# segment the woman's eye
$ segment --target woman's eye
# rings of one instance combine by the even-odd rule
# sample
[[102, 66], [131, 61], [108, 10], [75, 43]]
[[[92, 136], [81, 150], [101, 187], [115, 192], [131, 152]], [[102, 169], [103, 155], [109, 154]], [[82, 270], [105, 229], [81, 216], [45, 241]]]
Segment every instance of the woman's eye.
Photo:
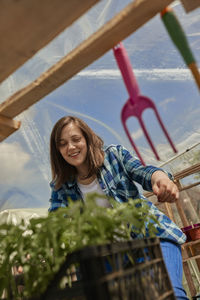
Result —
[[76, 143], [80, 141], [82, 139], [80, 138], [75, 138], [73, 141]]
[[67, 144], [65, 143], [61, 143], [60, 142], [59, 147], [63, 147]]

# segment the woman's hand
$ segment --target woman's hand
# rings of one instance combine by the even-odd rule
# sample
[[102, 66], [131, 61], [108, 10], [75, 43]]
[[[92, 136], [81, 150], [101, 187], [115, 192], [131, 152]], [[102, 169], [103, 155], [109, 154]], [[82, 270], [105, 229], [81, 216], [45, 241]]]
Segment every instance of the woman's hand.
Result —
[[171, 203], [177, 201], [179, 197], [179, 191], [177, 187], [173, 182], [173, 181], [168, 178], [168, 177], [164, 172], [160, 171], [155, 171], [152, 175], [151, 181], [152, 183], [152, 188], [153, 192], [157, 197], [159, 202], [169, 202]]

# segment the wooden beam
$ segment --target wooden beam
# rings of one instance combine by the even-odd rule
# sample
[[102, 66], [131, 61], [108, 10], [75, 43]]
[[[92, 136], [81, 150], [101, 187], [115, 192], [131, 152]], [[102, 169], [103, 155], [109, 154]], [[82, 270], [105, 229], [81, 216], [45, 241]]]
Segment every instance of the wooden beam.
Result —
[[175, 220], [173, 213], [171, 204], [167, 202], [165, 202], [163, 203], [167, 212], [167, 216], [175, 223], [176, 223]]
[[14, 120], [0, 115], [0, 141], [4, 140], [6, 138], [14, 132], [20, 128], [21, 122], [19, 121]]
[[194, 256], [183, 259], [183, 262], [185, 262], [192, 259], [200, 259], [200, 254], [196, 254], [198, 255], [194, 255]]
[[200, 181], [196, 182], [195, 183], [184, 186], [181, 187], [180, 191], [182, 191], [190, 189], [198, 185], [200, 185]]
[[183, 5], [185, 10], [187, 13], [193, 10], [198, 8], [199, 6], [200, 8], [200, 0], [181, 0], [182, 4]]
[[33, 82], [13, 95], [4, 102], [0, 104], [0, 114], [9, 117], [14, 117], [22, 112], [58, 87], [104, 54], [122, 40], [134, 32], [161, 11], [168, 5], [174, 1], [172, 0], [155, 0], [152, 2], [148, 0], [136, 0], [128, 5], [118, 14], [95, 33], [82, 43], [65, 57], [57, 63]]
[[[200, 184], [200, 182], [196, 182], [196, 183], [185, 186], [181, 186], [179, 180], [180, 180], [190, 175], [200, 172], [200, 163], [198, 163], [174, 174], [175, 183], [177, 183], [179, 190], [180, 191], [181, 191], [192, 188], [193, 187]], [[148, 198], [154, 195], [152, 192], [147, 192], [143, 195]]]
[[8, 0], [0, 1], [0, 79], [0, 83], [30, 58], [39, 50], [46, 45], [61, 32], [70, 25], [90, 8], [100, 0], [41, 0]]
[[[181, 201], [176, 201], [175, 204], [179, 215], [183, 225], [183, 227], [186, 227], [190, 225], [189, 220], [188, 220], [182, 205], [180, 202]], [[176, 184], [179, 190], [181, 189], [181, 184], [178, 180]]]
[[[200, 181], [197, 181], [199, 182], [195, 182], [194, 184], [191, 184], [184, 186], [179, 187], [179, 191], [182, 192], [182, 191], [190, 189], [198, 185], [200, 185]], [[154, 195], [155, 194], [151, 192], [147, 192], [143, 195], [148, 198]], [[176, 181], [175, 182], [176, 184]]]
[[199, 248], [197, 249], [200, 249], [200, 240], [196, 240], [194, 241], [190, 241], [186, 243], [185, 242], [182, 246], [182, 248], [185, 248], [197, 245], [198, 244], [199, 244]]
[[198, 163], [185, 169], [181, 171], [176, 173], [174, 176], [175, 180], [177, 180], [177, 181], [190, 175], [200, 172], [200, 163]]
[[191, 296], [195, 296], [197, 291], [196, 292], [196, 288], [194, 284], [192, 275], [187, 261], [186, 261], [184, 262], [183, 263], [183, 268], [185, 275], [185, 277], [187, 281], [189, 289]]

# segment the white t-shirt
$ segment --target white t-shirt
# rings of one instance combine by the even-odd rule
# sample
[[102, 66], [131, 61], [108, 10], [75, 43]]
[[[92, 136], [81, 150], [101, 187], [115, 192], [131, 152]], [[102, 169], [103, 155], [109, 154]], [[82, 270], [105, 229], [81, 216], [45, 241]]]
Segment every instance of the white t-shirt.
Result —
[[[97, 179], [93, 180], [95, 181], [90, 182], [92, 183], [86, 185], [84, 184], [78, 183], [78, 185], [81, 191], [83, 196], [83, 200], [85, 201], [85, 198], [86, 194], [91, 193], [97, 193], [101, 195], [105, 195], [101, 188]], [[108, 200], [108, 199], [101, 198], [97, 198], [95, 199], [98, 206], [107, 207], [111, 207], [111, 205]]]

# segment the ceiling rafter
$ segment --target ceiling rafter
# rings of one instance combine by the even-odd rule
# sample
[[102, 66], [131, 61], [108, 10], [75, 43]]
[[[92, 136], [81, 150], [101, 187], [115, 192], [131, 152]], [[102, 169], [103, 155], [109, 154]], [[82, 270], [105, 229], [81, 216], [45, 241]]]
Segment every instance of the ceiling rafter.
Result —
[[71, 25], [76, 20], [95, 4], [101, 0], [98, 0], [50, 0], [52, 1], [46, 0], [17, 0], [0, 1], [0, 78], [0, 83], [4, 80], [29, 59], [39, 50], [45, 46], [65, 29]]
[[[118, 43], [126, 38], [147, 22], [166, 7], [171, 4], [175, 0], [154, 0], [153, 2], [149, 2], [149, 0], [136, 0], [128, 5], [114, 17], [97, 31], [49, 69], [38, 77], [37, 79], [22, 89], [18, 91], [2, 103], [0, 105], [0, 116], [12, 119], [46, 96], [86, 67], [102, 56], [111, 49]], [[0, 141], [4, 140], [8, 135], [5, 134], [0, 137]]]
[[182, 3], [184, 7], [186, 12], [189, 12], [199, 7], [200, 7], [200, 0], [181, 0]]

